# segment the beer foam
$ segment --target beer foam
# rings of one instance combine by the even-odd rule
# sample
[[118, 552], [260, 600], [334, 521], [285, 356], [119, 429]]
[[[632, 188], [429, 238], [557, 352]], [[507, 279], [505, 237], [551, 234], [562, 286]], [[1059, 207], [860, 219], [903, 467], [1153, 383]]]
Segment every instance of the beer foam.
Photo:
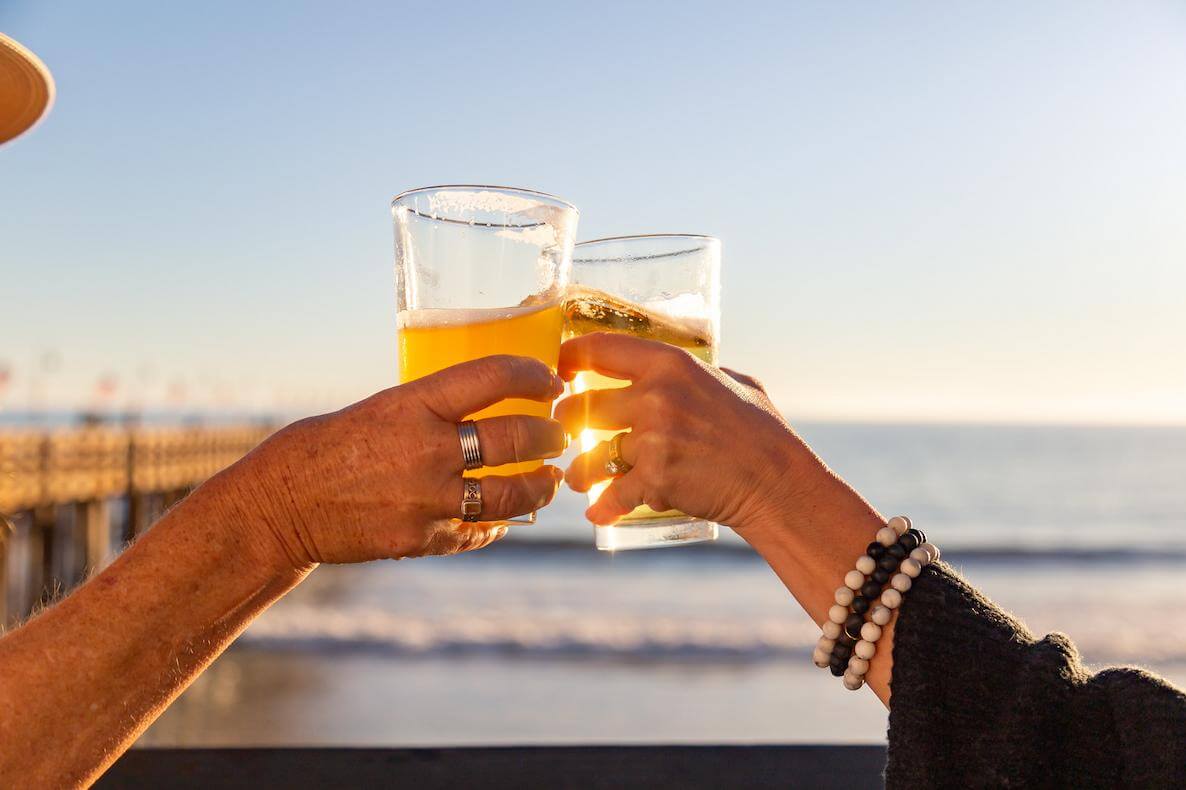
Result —
[[695, 307], [689, 306], [688, 313], [681, 310], [682, 305], [673, 304], [674, 300], [647, 303], [643, 303], [644, 310], [678, 333], [695, 337], [710, 338], [715, 337], [713, 320], [703, 316], [702, 301], [697, 298]]
[[[706, 339], [715, 346], [718, 316], [704, 315], [707, 311], [704, 298], [697, 294], [682, 294], [666, 298], [639, 302], [633, 302], [596, 288], [577, 284], [570, 285], [565, 300], [571, 304], [594, 306], [606, 311], [643, 316], [653, 330], [678, 337]], [[583, 318], [590, 319], [593, 315], [586, 313]]]
[[477, 214], [482, 215], [481, 224], [502, 228], [496, 231], [496, 236], [515, 242], [534, 245], [543, 249], [563, 246], [563, 239], [575, 236], [570, 226], [575, 219], [575, 211], [569, 211], [569, 207], [555, 205], [550, 201], [559, 199], [490, 190], [465, 191], [453, 189], [444, 189], [428, 195], [428, 212], [430, 216], [457, 220]]
[[418, 329], [448, 327], [493, 322], [526, 316], [556, 306], [554, 304], [493, 308], [425, 308], [400, 311], [397, 317], [397, 328], [402, 329]]
[[526, 214], [541, 205], [539, 200], [531, 196], [498, 191], [481, 190], [442, 189], [428, 195], [429, 210], [434, 216], [459, 217], [478, 211], [490, 213], [501, 213], [509, 215]]

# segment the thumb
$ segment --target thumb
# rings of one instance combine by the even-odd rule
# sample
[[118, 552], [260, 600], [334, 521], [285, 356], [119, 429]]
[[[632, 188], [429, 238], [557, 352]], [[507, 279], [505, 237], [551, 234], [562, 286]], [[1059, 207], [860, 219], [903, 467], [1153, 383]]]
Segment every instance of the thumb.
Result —
[[541, 361], [528, 357], [504, 355], [496, 355], [458, 364], [405, 385], [414, 389], [432, 411], [445, 420], [456, 421], [507, 398], [523, 398], [539, 401], [547, 401], [558, 397], [563, 392], [563, 382]]

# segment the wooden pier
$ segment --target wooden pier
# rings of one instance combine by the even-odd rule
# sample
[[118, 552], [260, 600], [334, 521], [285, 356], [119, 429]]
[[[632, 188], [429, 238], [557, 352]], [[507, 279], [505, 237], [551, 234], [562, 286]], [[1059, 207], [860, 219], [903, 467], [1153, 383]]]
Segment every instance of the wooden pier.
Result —
[[275, 426], [257, 424], [229, 426], [157, 427], [116, 427], [100, 425], [50, 431], [0, 429], [0, 629], [24, 617], [38, 606], [79, 583], [90, 571], [103, 567], [125, 545], [150, 526], [160, 515], [205, 479], [243, 456], [273, 431]]

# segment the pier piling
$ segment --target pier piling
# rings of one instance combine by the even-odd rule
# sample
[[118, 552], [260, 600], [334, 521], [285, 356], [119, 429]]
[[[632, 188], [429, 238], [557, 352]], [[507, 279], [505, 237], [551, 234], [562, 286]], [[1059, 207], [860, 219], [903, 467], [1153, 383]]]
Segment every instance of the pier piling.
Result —
[[132, 428], [91, 425], [71, 429], [41, 430], [0, 429], [0, 630], [26, 616], [41, 603], [48, 603], [109, 563], [120, 548], [144, 532], [165, 511], [211, 475], [239, 459], [274, 430], [271, 424], [227, 426], [139, 427]]

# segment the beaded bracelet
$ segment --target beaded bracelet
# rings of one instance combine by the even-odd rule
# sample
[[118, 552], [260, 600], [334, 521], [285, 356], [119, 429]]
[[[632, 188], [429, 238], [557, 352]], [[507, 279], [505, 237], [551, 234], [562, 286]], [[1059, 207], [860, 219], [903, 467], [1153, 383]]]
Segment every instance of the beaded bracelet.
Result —
[[883, 629], [923, 568], [939, 559], [939, 549], [928, 541], [923, 531], [913, 528], [908, 517], [895, 515], [880, 529], [852, 570], [844, 578], [845, 585], [836, 591], [834, 604], [829, 610], [821, 638], [813, 652], [813, 663], [822, 668], [829, 668], [834, 676], [842, 677], [846, 689], [857, 690], [862, 686]]

